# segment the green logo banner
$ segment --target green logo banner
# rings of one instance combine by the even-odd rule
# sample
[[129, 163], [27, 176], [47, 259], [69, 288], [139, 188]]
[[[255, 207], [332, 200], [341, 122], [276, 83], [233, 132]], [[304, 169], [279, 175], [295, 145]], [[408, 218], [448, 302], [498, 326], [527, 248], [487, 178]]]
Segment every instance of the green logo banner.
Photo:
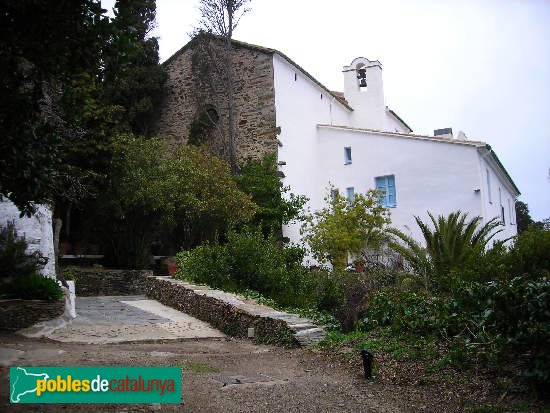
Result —
[[10, 367], [10, 403], [119, 403], [123, 404], [132, 403], [182, 403], [181, 368], [177, 367]]

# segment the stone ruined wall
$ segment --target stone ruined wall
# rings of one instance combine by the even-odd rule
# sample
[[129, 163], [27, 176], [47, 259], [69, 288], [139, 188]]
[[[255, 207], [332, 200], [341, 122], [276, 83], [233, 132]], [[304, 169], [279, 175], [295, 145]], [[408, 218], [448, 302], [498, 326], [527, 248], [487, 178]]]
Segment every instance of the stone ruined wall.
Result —
[[77, 269], [71, 269], [74, 273], [76, 277], [75, 287], [77, 296], [99, 296], [136, 295], [143, 294], [143, 289], [144, 277], [152, 275], [152, 271], [142, 270], [115, 270], [87, 268], [81, 268]]
[[[238, 135], [237, 142], [237, 156], [240, 162], [250, 157], [260, 158], [269, 153], [275, 153], [277, 149], [277, 133], [276, 128], [272, 54], [234, 45], [233, 58], [235, 86], [236, 122]], [[196, 89], [199, 82], [192, 69], [193, 46], [191, 45], [175, 55], [164, 64], [168, 77], [165, 96], [161, 109], [160, 119], [157, 126], [157, 133], [171, 142], [178, 144], [186, 143], [189, 135], [189, 126], [204, 105], [213, 105], [220, 116], [221, 125], [227, 130], [226, 100], [222, 89], [214, 96], [203, 87], [199, 94]]]
[[65, 308], [65, 304], [64, 300], [49, 302], [41, 300], [26, 300], [15, 299], [11, 300], [0, 300], [0, 330], [14, 331], [32, 326], [37, 323], [54, 319], [60, 317], [64, 312]]

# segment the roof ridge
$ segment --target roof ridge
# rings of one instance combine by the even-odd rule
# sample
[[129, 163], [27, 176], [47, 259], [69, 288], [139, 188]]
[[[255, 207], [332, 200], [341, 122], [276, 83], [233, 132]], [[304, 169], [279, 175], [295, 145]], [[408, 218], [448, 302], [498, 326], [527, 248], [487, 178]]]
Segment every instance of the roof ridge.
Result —
[[[244, 42], [236, 39], [232, 39], [231, 43], [241, 47], [247, 48], [269, 54], [277, 54], [294, 66], [312, 81], [331, 95], [342, 105], [350, 111], [354, 110], [349, 104], [340, 97], [335, 94], [309, 73], [303, 68], [283, 53], [275, 49]], [[207, 33], [200, 33], [194, 37], [187, 43], [161, 64], [164, 65], [168, 64], [194, 44], [200, 36], [211, 36], [216, 38], [220, 38], [220, 36]]]
[[431, 140], [441, 142], [461, 144], [465, 144], [473, 146], [482, 146], [487, 145], [484, 141], [465, 140], [444, 138], [440, 138], [435, 136], [424, 135], [413, 133], [408, 133], [388, 131], [366, 128], [360, 128], [341, 125], [318, 124], [317, 126], [322, 127], [326, 127], [339, 129], [343, 129], [362, 132], [371, 132], [389, 135], [395, 135], [413, 139]]

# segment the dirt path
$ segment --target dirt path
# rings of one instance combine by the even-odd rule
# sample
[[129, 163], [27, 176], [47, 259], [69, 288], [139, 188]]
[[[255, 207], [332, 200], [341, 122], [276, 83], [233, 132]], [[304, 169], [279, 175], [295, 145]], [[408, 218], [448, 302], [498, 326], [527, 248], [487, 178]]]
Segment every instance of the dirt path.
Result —
[[[161, 343], [111, 344], [85, 344], [63, 343], [42, 339], [30, 339], [12, 335], [0, 335], [0, 354], [4, 359], [9, 358], [8, 365], [57, 366], [183, 366], [183, 395], [185, 404], [180, 406], [162, 405], [14, 405], [8, 403], [9, 369], [2, 368], [0, 376], [0, 411], [27, 412], [31, 411], [50, 412], [68, 411], [113, 412], [179, 411], [198, 412], [378, 412], [420, 411], [420, 405], [397, 399], [391, 391], [375, 383], [369, 383], [342, 366], [334, 364], [322, 355], [311, 351], [297, 349], [289, 350], [271, 346], [255, 345], [251, 342], [227, 338], [175, 341]], [[228, 376], [259, 377], [262, 382], [224, 385], [223, 381], [231, 382]]]

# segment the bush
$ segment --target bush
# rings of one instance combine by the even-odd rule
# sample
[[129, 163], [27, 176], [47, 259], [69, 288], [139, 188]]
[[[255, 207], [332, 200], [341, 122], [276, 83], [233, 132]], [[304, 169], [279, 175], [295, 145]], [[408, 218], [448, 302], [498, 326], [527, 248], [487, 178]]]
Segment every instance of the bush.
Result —
[[207, 284], [214, 288], [218, 288], [223, 289], [228, 288], [232, 290], [236, 288], [230, 276], [231, 270], [229, 258], [225, 247], [217, 244], [208, 244], [196, 247], [192, 250], [179, 252], [176, 256], [176, 261], [178, 265], [178, 269], [176, 273], [177, 278], [185, 279], [202, 284]]
[[531, 278], [536, 278], [544, 276], [550, 277], [550, 231], [536, 226], [530, 226], [529, 229], [521, 233], [516, 239], [507, 256], [506, 262], [510, 273], [519, 275], [526, 274]]
[[443, 302], [439, 298], [413, 292], [401, 291], [392, 291], [390, 290], [381, 292], [375, 295], [369, 305], [366, 315], [361, 324], [363, 329], [369, 329], [380, 326], [390, 326], [397, 332], [406, 332], [424, 336], [438, 334], [444, 325], [446, 320], [445, 314], [442, 313], [443, 307]]
[[340, 280], [339, 275], [334, 272], [326, 271], [317, 271], [318, 283], [316, 288], [317, 304], [317, 308], [322, 311], [334, 312], [342, 307], [345, 301], [344, 292]]
[[452, 337], [452, 351], [448, 358], [465, 364], [468, 360], [486, 363], [518, 362], [522, 365], [521, 375], [530, 380], [537, 386], [541, 386], [550, 379], [550, 354], [547, 347], [550, 342], [550, 280], [543, 278], [532, 280], [521, 277], [516, 277], [510, 280], [475, 283], [460, 282], [452, 297], [440, 297], [393, 290], [388, 290], [376, 294], [370, 302], [366, 314], [361, 323], [362, 328], [367, 330], [380, 326], [389, 326], [397, 334], [407, 332], [421, 336], [435, 335], [447, 340]]
[[314, 292], [317, 283], [315, 275], [301, 265], [304, 254], [303, 250], [295, 246], [280, 246], [273, 237], [264, 237], [260, 229], [246, 229], [241, 232], [229, 232], [226, 245], [208, 244], [189, 251], [180, 252], [176, 257], [179, 269], [175, 276], [196, 282], [208, 284], [213, 287], [233, 291], [253, 290], [274, 300], [282, 306], [309, 307], [315, 307], [316, 301]]
[[14, 280], [8, 284], [4, 285], [4, 293], [7, 297], [34, 300], [39, 300], [56, 301], [62, 298], [63, 293], [58, 283], [54, 280], [37, 274], [33, 274]]
[[262, 160], [249, 159], [240, 169], [240, 174], [234, 177], [240, 189], [246, 193], [252, 195], [252, 201], [259, 207], [255, 215], [252, 224], [261, 228], [264, 235], [268, 235], [274, 232], [278, 235], [280, 234], [282, 225], [299, 219], [303, 207], [307, 200], [305, 196], [298, 196], [290, 192], [290, 188], [282, 185], [277, 165], [276, 153], [265, 156]]
[[7, 227], [0, 227], [0, 280], [10, 279], [29, 276], [38, 272], [40, 268], [44, 265], [46, 259], [37, 252], [31, 253], [27, 253], [27, 243], [24, 238], [18, 236], [13, 223], [8, 223]]

